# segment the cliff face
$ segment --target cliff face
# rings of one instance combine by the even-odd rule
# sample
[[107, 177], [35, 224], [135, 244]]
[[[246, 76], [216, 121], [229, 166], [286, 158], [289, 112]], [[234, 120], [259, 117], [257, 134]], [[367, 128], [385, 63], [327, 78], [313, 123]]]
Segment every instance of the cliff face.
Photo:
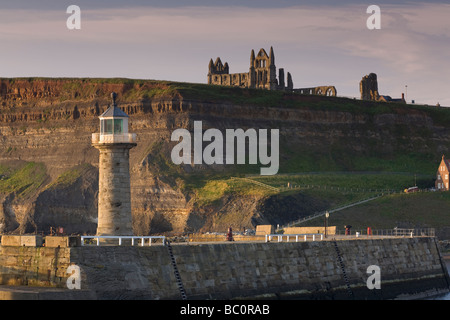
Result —
[[[319, 98], [276, 93], [279, 104], [236, 102], [201, 96], [208, 87], [200, 85], [198, 90], [184, 91], [178, 88], [184, 85], [163, 82], [120, 79], [0, 79], [0, 231], [47, 232], [50, 226], [64, 226], [69, 233], [95, 233], [98, 180], [98, 151], [91, 146], [91, 134], [99, 131], [98, 116], [110, 105], [109, 96], [112, 91], [118, 92], [118, 104], [130, 117], [130, 131], [137, 134], [137, 146], [130, 154], [133, 222], [136, 234], [209, 230], [226, 231], [228, 226], [226, 216], [240, 213], [245, 217], [237, 227], [249, 228], [257, 222], [275, 222], [274, 214], [261, 207], [265, 203], [280, 210], [268, 197], [229, 195], [211, 205], [199, 206], [189, 185], [189, 177], [216, 173], [234, 175], [237, 166], [176, 166], [171, 162], [170, 151], [176, 143], [170, 141], [173, 130], [180, 128], [192, 129], [194, 120], [201, 120], [204, 128], [216, 128], [222, 131], [231, 128], [276, 128], [280, 129], [280, 172], [355, 170], [372, 170], [377, 168], [361, 166], [361, 161], [368, 158], [388, 159], [411, 154], [422, 159], [439, 157], [450, 147], [449, 130], [445, 120], [419, 108], [395, 107], [382, 109], [370, 105], [362, 112], [350, 110], [344, 103], [357, 103], [347, 99], [317, 100]], [[257, 97], [258, 91], [244, 90], [242, 94]], [[296, 206], [293, 200], [291, 207], [282, 209], [288, 211]], [[312, 206], [326, 207], [324, 203], [316, 203]], [[30, 164], [34, 164], [34, 171], [27, 171]]]

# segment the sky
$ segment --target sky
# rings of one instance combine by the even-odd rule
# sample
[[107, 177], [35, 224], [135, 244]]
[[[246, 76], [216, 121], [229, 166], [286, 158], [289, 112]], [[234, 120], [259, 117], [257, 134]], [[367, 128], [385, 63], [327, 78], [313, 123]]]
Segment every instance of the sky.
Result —
[[[359, 97], [359, 83], [362, 77], [370, 73], [377, 73], [380, 94], [398, 98], [405, 92], [407, 101], [432, 105], [450, 106], [450, 4], [443, 1], [432, 2], [381, 0], [367, 1], [347, 0], [337, 1], [321, 0], [315, 1], [275, 0], [232, 0], [228, 1], [208, 0], [163, 1], [139, 0], [124, 1], [112, 0], [74, 0], [8, 1], [0, 0], [0, 77], [93, 77], [100, 78], [117, 77], [206, 83], [209, 60], [219, 58], [230, 65], [230, 73], [248, 72], [251, 50], [274, 48], [276, 67], [291, 73], [295, 89], [324, 85], [335, 85], [338, 96]], [[72, 16], [66, 11], [70, 4], [80, 7], [81, 30], [69, 30], [65, 22]], [[380, 6], [381, 29], [367, 29], [367, 20], [372, 16], [366, 10], [372, 4]]]

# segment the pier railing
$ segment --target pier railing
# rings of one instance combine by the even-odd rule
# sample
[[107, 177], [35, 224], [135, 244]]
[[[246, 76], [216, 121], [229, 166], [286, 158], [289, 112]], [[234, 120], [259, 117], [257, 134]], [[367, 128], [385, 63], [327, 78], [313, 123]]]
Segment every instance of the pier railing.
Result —
[[108, 144], [117, 143], [136, 143], [136, 134], [134, 133], [109, 134], [108, 134], [94, 133], [92, 135], [92, 142], [93, 144], [104, 143]]
[[[328, 238], [332, 239], [336, 238], [347, 239], [363, 237], [435, 237], [435, 228], [421, 228], [411, 229], [405, 228], [383, 229], [373, 229], [368, 228], [367, 230], [350, 230], [352, 231], [337, 230], [334, 235], [329, 235]], [[312, 241], [321, 241], [326, 238], [323, 233], [309, 233], [307, 234], [269, 234], [265, 235], [265, 242], [289, 242]]]
[[[368, 229], [363, 230], [351, 229], [349, 234], [354, 236], [356, 235], [360, 236], [364, 235], [375, 236], [382, 236], [405, 237], [435, 237], [435, 228], [404, 228], [382, 229]], [[346, 230], [336, 230], [336, 235], [346, 235]]]
[[95, 239], [95, 245], [99, 247], [102, 243], [102, 239], [112, 241], [109, 243], [112, 243], [116, 239], [119, 246], [123, 245], [123, 240], [131, 240], [131, 246], [135, 245], [136, 242], [142, 246], [144, 246], [147, 241], [149, 247], [150, 246], [152, 245], [152, 240], [158, 239], [162, 239], [162, 244], [165, 245], [165, 236], [81, 236], [81, 246], [90, 245], [85, 242], [85, 240], [90, 239]]
[[265, 242], [268, 242], [272, 241], [275, 237], [277, 240], [277, 242], [283, 242], [283, 239], [288, 242], [292, 239], [293, 241], [295, 238], [295, 242], [303, 241], [307, 241], [309, 239], [313, 241], [319, 240], [323, 240], [324, 236], [321, 232], [316, 234], [267, 234], [265, 237]]

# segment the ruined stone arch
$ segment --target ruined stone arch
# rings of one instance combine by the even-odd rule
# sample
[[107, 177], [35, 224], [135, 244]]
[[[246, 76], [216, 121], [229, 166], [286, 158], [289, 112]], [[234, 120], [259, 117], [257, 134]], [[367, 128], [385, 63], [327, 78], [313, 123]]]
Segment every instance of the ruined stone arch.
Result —
[[326, 91], [326, 96], [335, 96], [337, 95], [336, 90], [334, 87], [328, 87]]

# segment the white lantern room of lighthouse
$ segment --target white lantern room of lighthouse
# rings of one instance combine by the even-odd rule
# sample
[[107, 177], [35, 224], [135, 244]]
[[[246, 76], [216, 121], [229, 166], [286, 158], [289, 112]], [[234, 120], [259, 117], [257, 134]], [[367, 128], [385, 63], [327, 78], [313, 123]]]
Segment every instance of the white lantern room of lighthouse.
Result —
[[112, 96], [113, 103], [103, 114], [99, 116], [100, 122], [100, 133], [94, 133], [92, 139], [94, 143], [136, 143], [136, 135], [128, 132], [128, 115], [119, 108], [117, 106], [115, 102], [116, 94], [114, 93], [110, 96]]

